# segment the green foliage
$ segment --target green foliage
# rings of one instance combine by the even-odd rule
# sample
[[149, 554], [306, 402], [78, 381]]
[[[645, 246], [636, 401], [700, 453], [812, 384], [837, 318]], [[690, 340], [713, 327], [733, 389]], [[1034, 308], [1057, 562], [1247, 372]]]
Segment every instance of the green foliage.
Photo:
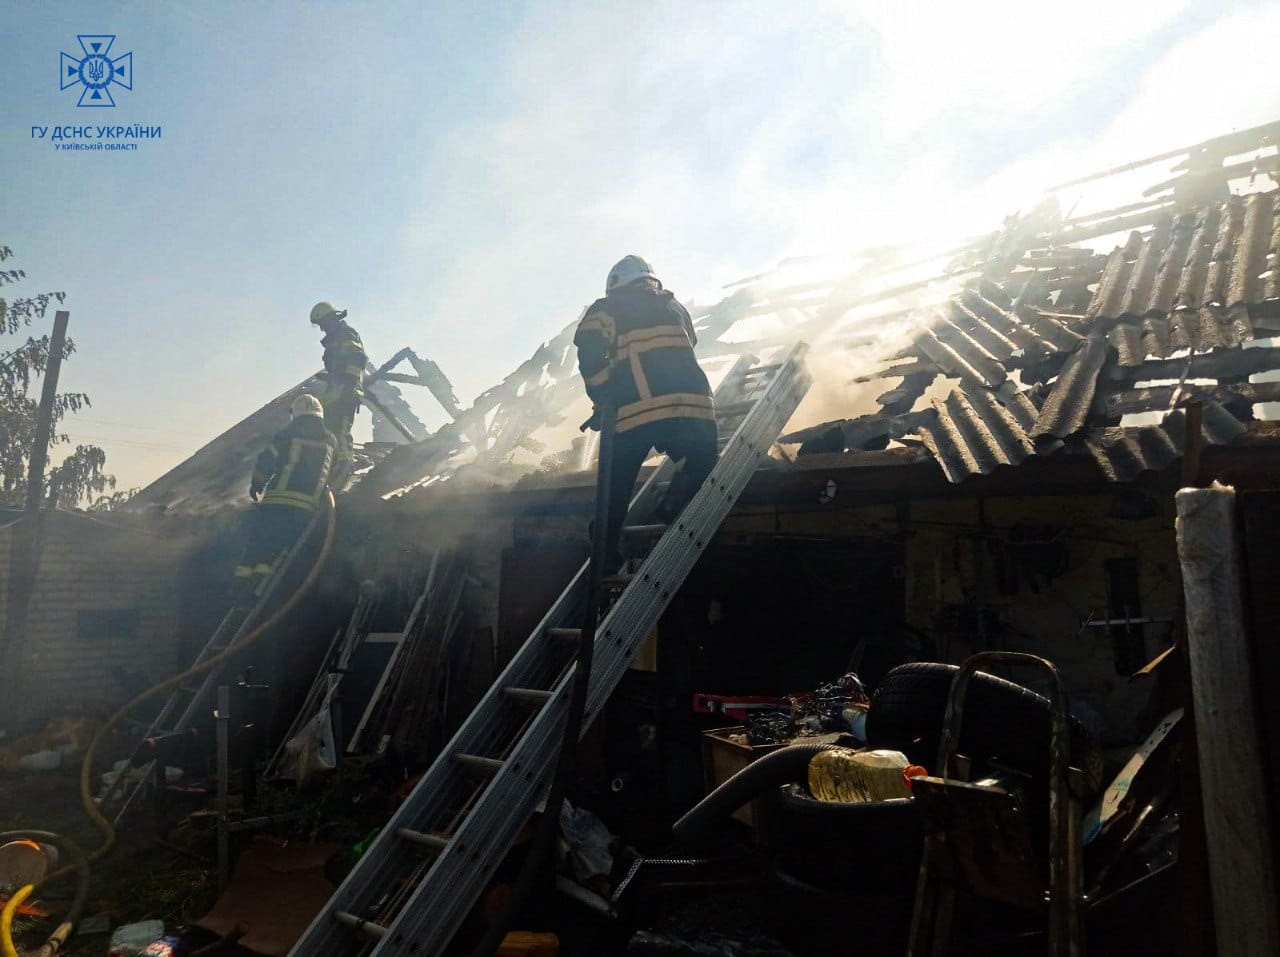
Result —
[[[0, 507], [21, 507], [26, 499], [28, 463], [35, 441], [39, 386], [50, 357], [51, 342], [48, 334], [32, 335], [29, 330], [42, 324], [51, 305], [64, 302], [65, 292], [48, 292], [14, 298], [0, 297]], [[78, 445], [57, 464], [46, 469], [43, 496], [48, 503], [71, 507], [88, 503], [92, 507], [105, 510], [122, 505], [122, 493], [115, 492], [116, 479], [105, 471], [106, 453], [95, 445]], [[54, 399], [52, 445], [69, 444], [69, 437], [57, 429], [61, 420], [90, 405], [88, 396], [81, 393], [61, 393]], [[22, 269], [0, 268], [0, 288], [15, 286], [26, 277]], [[64, 361], [75, 352], [75, 343], [68, 337], [61, 357]], [[12, 259], [11, 247], [0, 245], [0, 264]], [[7, 337], [15, 337], [20, 341], [8, 342]]]

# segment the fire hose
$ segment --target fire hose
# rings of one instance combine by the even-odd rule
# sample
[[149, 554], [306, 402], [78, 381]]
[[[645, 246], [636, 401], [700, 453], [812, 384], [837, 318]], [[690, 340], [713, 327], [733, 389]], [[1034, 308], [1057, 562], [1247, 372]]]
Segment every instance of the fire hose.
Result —
[[[92, 791], [94, 760], [98, 749], [117, 723], [140, 704], [216, 667], [258, 641], [294, 609], [303, 596], [315, 583], [332, 547], [336, 528], [336, 505], [331, 491], [326, 491], [326, 529], [322, 547], [307, 576], [278, 610], [242, 638], [208, 660], [156, 684], [137, 695], [118, 709], [98, 728], [87, 749], [81, 765], [79, 787], [81, 805], [85, 814], [102, 835], [102, 842], [88, 855], [80, 854], [69, 841], [47, 832], [27, 831], [22, 835], [49, 834], [50, 843], [60, 843], [73, 853], [73, 863], [57, 869], [36, 883], [20, 889], [9, 901], [0, 917], [0, 952], [5, 957], [19, 957], [11, 936], [12, 917], [19, 905], [36, 890], [75, 871], [79, 872], [87, 895], [89, 865], [108, 855], [118, 841], [116, 827], [97, 807]], [[40, 957], [56, 954], [69, 935], [78, 916], [73, 901], [73, 908], [41, 947]]]

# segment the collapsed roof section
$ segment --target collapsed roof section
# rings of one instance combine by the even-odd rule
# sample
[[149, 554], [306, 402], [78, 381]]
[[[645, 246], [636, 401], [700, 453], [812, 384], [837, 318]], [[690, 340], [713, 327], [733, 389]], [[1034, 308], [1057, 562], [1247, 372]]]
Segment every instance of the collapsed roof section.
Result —
[[[879, 396], [877, 413], [823, 423], [782, 436], [781, 443], [800, 443], [800, 454], [882, 448], [891, 440], [924, 445], [953, 483], [1068, 446], [1092, 454], [1107, 477], [1126, 482], [1144, 470], [1162, 468], [1181, 455], [1185, 426], [1178, 408], [1192, 401], [1203, 403], [1202, 440], [1214, 444], [1231, 442], [1245, 431], [1256, 403], [1280, 400], [1280, 383], [1248, 381], [1251, 376], [1280, 369], [1280, 351], [1257, 342], [1280, 331], [1280, 191], [1272, 189], [1184, 210], [1152, 209], [1146, 230], [1134, 232], [1108, 256], [1080, 255], [1076, 248], [1027, 250], [1025, 263], [1075, 263], [1073, 279], [1052, 290], [1053, 270], [1034, 269], [1022, 284], [1015, 300], [1007, 297], [1015, 271], [1002, 283], [984, 281], [917, 319], [912, 342], [865, 379], [898, 378], [901, 384]], [[1081, 281], [1092, 292], [1082, 310], [1063, 299], [1079, 295]], [[1159, 421], [1126, 426], [1125, 415], [1144, 414]], [[938, 392], [922, 410], [915, 406], [928, 389]], [[955, 383], [939, 391], [938, 382]]]
[[[1192, 400], [1204, 403], [1203, 439], [1227, 443], [1243, 432], [1255, 403], [1280, 400], [1280, 384], [1248, 381], [1256, 374], [1280, 369], [1280, 350], [1253, 347], [1280, 328], [1280, 197], [1269, 178], [1280, 168], [1271, 143], [1280, 133], [1279, 122], [1221, 137], [1099, 174], [1103, 176], [1178, 157], [1174, 176], [1147, 190], [1142, 201], [1065, 218], [1055, 198], [1004, 220], [1001, 230], [950, 244], [926, 242], [866, 249], [848, 257], [795, 259], [733, 285], [725, 298], [710, 308], [689, 307], [699, 334], [698, 355], [711, 374], [744, 353], [762, 355], [804, 338], [824, 365], [816, 374], [856, 384], [890, 379], [872, 410], [849, 407], [842, 417], [792, 431], [779, 442], [799, 444], [799, 454], [877, 450], [894, 443], [923, 449], [953, 482], [1064, 449], [1091, 454], [1108, 477], [1121, 482], [1180, 456], [1184, 430], [1177, 409]], [[399, 397], [374, 393], [415, 426], [392, 437], [386, 421], [376, 440], [414, 433], [414, 441], [382, 445], [382, 457], [347, 494], [366, 501], [406, 497], [463, 475], [511, 474], [509, 463], [521, 451], [536, 456], [568, 444], [577, 410], [586, 402], [572, 342], [576, 322], [567, 325], [503, 380], [462, 410], [435, 364], [415, 377], [386, 375], [379, 387], [403, 380], [429, 386], [453, 420], [429, 436]], [[200, 510], [239, 499], [254, 454], [285, 418], [289, 401], [304, 382], [228, 432], [138, 495], [134, 507]], [[585, 468], [591, 448], [580, 441], [577, 449], [545, 458], [543, 469]], [[1093, 245], [1112, 236], [1127, 237], [1107, 255]], [[1123, 417], [1137, 413], [1152, 421], [1136, 427]]]

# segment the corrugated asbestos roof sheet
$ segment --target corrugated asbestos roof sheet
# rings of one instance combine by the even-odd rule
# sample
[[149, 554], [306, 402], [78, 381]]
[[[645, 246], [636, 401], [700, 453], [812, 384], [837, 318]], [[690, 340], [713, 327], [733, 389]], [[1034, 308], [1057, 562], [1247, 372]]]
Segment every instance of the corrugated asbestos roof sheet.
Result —
[[999, 387], [1007, 378], [1007, 370], [1027, 367], [1048, 357], [1073, 351], [1083, 338], [1059, 321], [1026, 306], [1003, 307], [977, 290], [970, 289], [928, 314], [910, 352], [929, 359], [943, 374], [990, 388]]
[[1083, 428], [1096, 391], [1097, 380], [1110, 351], [1106, 339], [1100, 336], [1091, 336], [1070, 356], [1062, 368], [1038, 415], [1032, 433], [1034, 437], [1051, 436], [1062, 438]]
[[[1083, 438], [1083, 443], [1110, 481], [1130, 482], [1144, 471], [1160, 471], [1182, 457], [1185, 441], [1185, 416], [1181, 410], [1174, 410], [1167, 415], [1161, 425], [1138, 428], [1100, 428], [1089, 431]], [[1208, 444], [1228, 444], [1245, 431], [1245, 426], [1218, 402], [1205, 402], [1202, 408], [1201, 438]]]
[[[907, 441], [913, 431], [952, 482], [1053, 451], [1066, 443], [1093, 456], [1109, 479], [1126, 482], [1145, 470], [1164, 468], [1182, 454], [1183, 413], [1170, 412], [1159, 426], [1123, 428], [1117, 424], [1124, 413], [1160, 411], [1195, 397], [1204, 407], [1204, 442], [1218, 445], [1234, 440], [1245, 427], [1221, 402], [1249, 405], [1270, 399], [1280, 388], [1240, 385], [1249, 374], [1280, 368], [1280, 349], [1241, 348], [1260, 336], [1273, 335], [1280, 308], [1280, 189], [1174, 213], [1161, 210], [1148, 233], [1133, 232], [1109, 257], [1077, 257], [1095, 271], [1071, 274], [1077, 290], [1095, 289], [1086, 309], [1078, 318], [1034, 285], [1054, 272], [1009, 273], [1004, 289], [989, 278], [922, 315], [912, 345], [891, 358], [879, 377], [902, 377], [901, 383], [880, 395], [881, 414], [819, 425], [783, 439], [804, 435], [803, 452], [869, 449], [892, 438]], [[911, 410], [939, 374], [959, 381], [957, 386], [928, 410]], [[1217, 379], [1218, 385], [1151, 386], [1152, 381]], [[1057, 286], [1062, 294], [1068, 285], [1059, 274]]]
[[1206, 352], [1214, 349], [1235, 347], [1256, 337], [1246, 306], [1242, 304], [1228, 308], [1213, 306], [1176, 310], [1163, 317], [1148, 317], [1138, 321], [1121, 321], [1108, 332], [1108, 341], [1117, 350], [1119, 366], [1138, 367], [1147, 357], [1164, 358], [1181, 351]]
[[1000, 394], [986, 389], [954, 390], [942, 402], [934, 401], [933, 406], [936, 416], [933, 422], [918, 429], [924, 444], [937, 461], [950, 481], [958, 482], [970, 474], [988, 474], [1000, 465], [1017, 465], [1036, 452], [1036, 444], [1028, 433], [1035, 421], [1037, 411], [1027, 394], [1006, 387]]
[[1179, 310], [1197, 310], [1203, 306], [1228, 307], [1280, 298], [1280, 191], [1232, 197], [1221, 204], [1183, 212], [1159, 222], [1145, 239], [1133, 233], [1124, 247], [1117, 248], [1109, 257], [1097, 289], [1084, 315], [1089, 319], [1156, 316]]

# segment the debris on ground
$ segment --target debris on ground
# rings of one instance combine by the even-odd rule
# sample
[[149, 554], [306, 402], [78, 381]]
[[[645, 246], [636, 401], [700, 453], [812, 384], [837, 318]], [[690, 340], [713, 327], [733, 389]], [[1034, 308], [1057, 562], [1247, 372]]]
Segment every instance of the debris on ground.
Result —
[[264, 836], [255, 836], [250, 845], [239, 857], [229, 883], [210, 911], [193, 924], [220, 936], [239, 931], [243, 932], [238, 945], [248, 950], [271, 957], [286, 954], [314, 917], [327, 902], [336, 888], [324, 875], [326, 863], [342, 848], [334, 843], [283, 843]]
[[95, 725], [92, 718], [82, 715], [62, 715], [49, 719], [40, 731], [8, 740], [0, 738], [0, 772], [11, 771], [44, 771], [58, 769], [64, 760], [83, 751], [93, 734]]
[[795, 957], [794, 953], [772, 938], [756, 933], [732, 934], [696, 928], [687, 928], [662, 931], [640, 931], [633, 936], [628, 944], [627, 953], [639, 957]]
[[787, 695], [788, 711], [759, 710], [748, 713], [745, 720], [747, 742], [753, 745], [778, 744], [805, 737], [837, 731], [850, 732], [860, 726], [861, 715], [865, 714], [869, 699], [863, 684], [856, 674], [850, 672], [835, 681], [821, 685], [812, 691]]
[[150, 945], [163, 937], [165, 930], [164, 920], [148, 920], [120, 926], [112, 932], [107, 953], [108, 957], [138, 957]]

